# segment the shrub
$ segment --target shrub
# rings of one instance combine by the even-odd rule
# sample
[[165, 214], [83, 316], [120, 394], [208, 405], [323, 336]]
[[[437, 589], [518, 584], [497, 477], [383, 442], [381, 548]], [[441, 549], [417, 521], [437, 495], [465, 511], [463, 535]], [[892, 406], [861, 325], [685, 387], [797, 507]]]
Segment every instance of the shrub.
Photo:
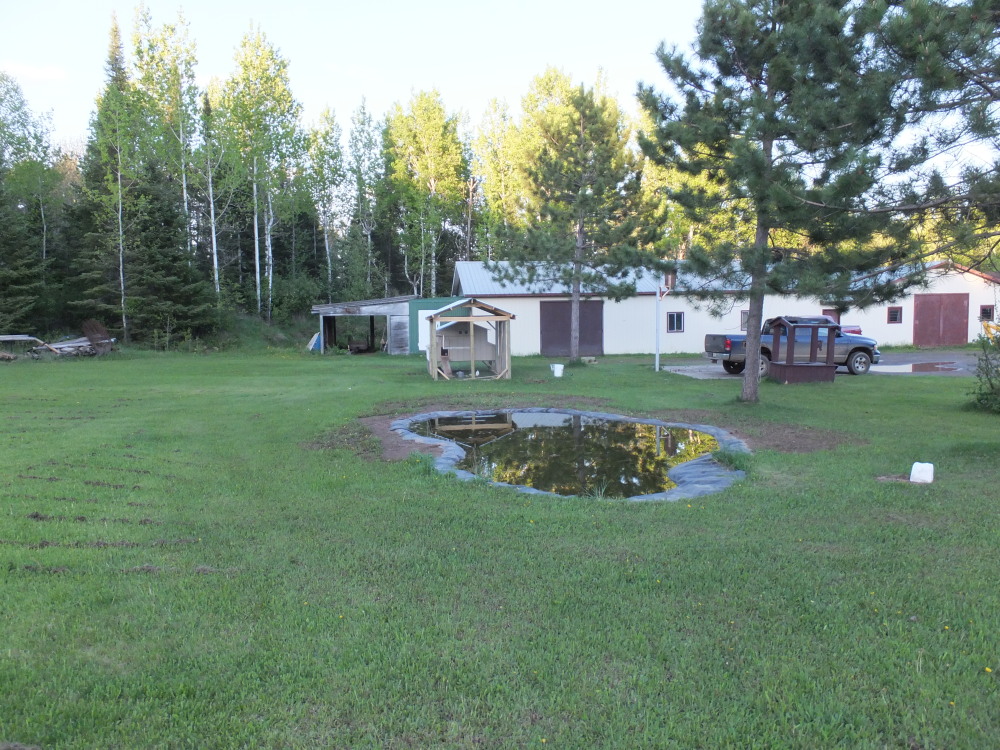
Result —
[[978, 385], [972, 393], [974, 403], [978, 408], [1000, 414], [1000, 339], [980, 336], [979, 341], [982, 350], [977, 363], [976, 374]]

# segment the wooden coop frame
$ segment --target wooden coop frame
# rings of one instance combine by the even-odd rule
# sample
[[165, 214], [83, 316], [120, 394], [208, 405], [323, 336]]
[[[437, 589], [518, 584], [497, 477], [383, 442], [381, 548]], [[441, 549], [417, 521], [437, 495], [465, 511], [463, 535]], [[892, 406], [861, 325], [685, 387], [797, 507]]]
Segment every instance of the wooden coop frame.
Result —
[[[510, 322], [516, 317], [512, 314], [474, 298], [459, 299], [431, 313], [425, 318], [429, 321], [428, 370], [433, 380], [463, 377], [471, 379], [511, 379], [511, 353]], [[465, 369], [453, 369], [452, 363], [469, 363]]]

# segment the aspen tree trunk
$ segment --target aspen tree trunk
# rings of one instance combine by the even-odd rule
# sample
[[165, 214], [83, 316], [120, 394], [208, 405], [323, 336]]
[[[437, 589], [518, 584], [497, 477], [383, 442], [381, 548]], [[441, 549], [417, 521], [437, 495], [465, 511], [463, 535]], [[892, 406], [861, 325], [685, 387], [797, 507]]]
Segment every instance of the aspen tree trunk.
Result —
[[327, 228], [323, 227], [324, 250], [326, 259], [327, 273], [327, 291], [328, 301], [332, 301], [333, 272], [332, 253], [329, 237], [329, 232]]
[[262, 312], [260, 253], [259, 220], [258, 192], [257, 177], [257, 157], [254, 155], [253, 162], [252, 186], [253, 194], [254, 241], [254, 260], [255, 274], [256, 296], [258, 315], [259, 317]]
[[184, 118], [182, 114], [181, 119], [179, 137], [180, 151], [180, 171], [182, 191], [183, 208], [185, 223], [185, 234], [186, 248], [188, 252], [189, 264], [193, 261], [193, 254], [191, 238], [191, 230], [189, 198], [187, 180], [187, 162], [185, 154], [185, 139]]
[[219, 272], [218, 250], [214, 190], [213, 175], [211, 163], [211, 155], [207, 161], [207, 182], [209, 203], [212, 265], [214, 288], [218, 303], [221, 297], [221, 290]]
[[128, 321], [126, 312], [125, 257], [123, 210], [122, 162], [121, 150], [120, 147], [117, 151], [118, 166], [116, 175], [117, 183], [117, 211], [118, 233], [118, 264], [120, 291], [120, 298], [121, 316], [123, 331], [123, 337], [126, 343], [129, 341]]
[[267, 292], [266, 321], [271, 322], [273, 306], [273, 280], [274, 268], [273, 245], [273, 229], [275, 222], [272, 199], [272, 193], [268, 189], [267, 194], [265, 217], [265, 247], [266, 255], [265, 262], [266, 268]]

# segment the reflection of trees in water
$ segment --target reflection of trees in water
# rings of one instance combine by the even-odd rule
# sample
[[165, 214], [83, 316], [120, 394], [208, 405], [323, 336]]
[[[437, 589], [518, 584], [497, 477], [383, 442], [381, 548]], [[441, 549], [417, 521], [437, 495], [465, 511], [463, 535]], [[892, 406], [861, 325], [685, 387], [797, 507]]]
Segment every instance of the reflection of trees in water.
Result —
[[707, 434], [684, 428], [667, 428], [653, 425], [589, 419], [574, 414], [563, 427], [539, 426], [522, 427], [498, 440], [470, 451], [460, 467], [495, 481], [526, 486], [567, 495], [599, 494], [610, 497], [625, 497], [664, 491], [676, 485], [665, 476], [669, 469], [717, 449], [718, 442]]

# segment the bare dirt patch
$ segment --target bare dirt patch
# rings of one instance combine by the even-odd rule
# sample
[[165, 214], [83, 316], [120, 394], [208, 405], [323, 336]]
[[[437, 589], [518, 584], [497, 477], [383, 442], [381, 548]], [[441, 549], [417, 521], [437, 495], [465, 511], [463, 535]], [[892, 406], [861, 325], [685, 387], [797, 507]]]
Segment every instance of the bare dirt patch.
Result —
[[695, 424], [709, 424], [724, 429], [743, 440], [753, 451], [768, 450], [784, 453], [807, 453], [835, 449], [841, 445], [864, 443], [856, 435], [806, 426], [767, 422], [749, 417], [730, 415], [723, 418], [717, 413], [704, 410], [679, 410], [654, 413], [655, 418], [667, 421]]
[[[417, 451], [437, 455], [437, 447], [406, 440], [391, 430], [391, 423], [403, 416], [422, 412], [540, 406], [529, 399], [522, 399], [517, 403], [471, 405], [463, 402], [395, 402], [378, 405], [381, 413], [363, 417], [311, 444], [311, 449], [343, 448], [352, 450], [360, 456], [369, 460], [403, 460]], [[641, 415], [669, 422], [712, 425], [724, 429], [745, 442], [753, 451], [770, 450], [785, 453], [807, 453], [834, 449], [841, 445], [860, 442], [856, 435], [804, 426], [774, 423], [748, 418], [720, 418], [719, 413], [705, 410], [670, 410]], [[587, 410], [608, 410], [607, 402], [599, 399], [571, 397], [543, 404], [551, 408], [573, 408]]]

